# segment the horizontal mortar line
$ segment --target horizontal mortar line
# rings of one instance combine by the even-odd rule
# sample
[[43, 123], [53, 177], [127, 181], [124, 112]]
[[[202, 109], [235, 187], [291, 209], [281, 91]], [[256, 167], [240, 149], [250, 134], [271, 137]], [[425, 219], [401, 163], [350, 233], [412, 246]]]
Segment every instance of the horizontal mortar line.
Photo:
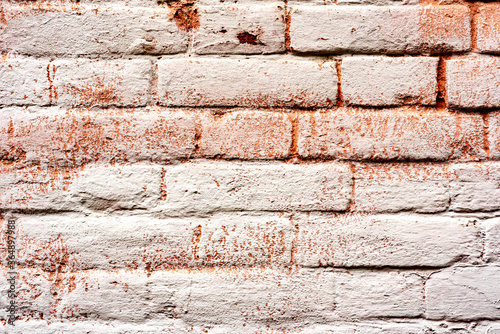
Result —
[[[465, 212], [443, 211], [435, 213], [425, 213], [410, 211], [369, 213], [358, 211], [326, 211], [318, 210], [302, 211], [292, 210], [288, 211], [252, 210], [229, 210], [225, 211], [221, 210], [209, 212], [194, 212], [177, 215], [166, 214], [159, 210], [155, 211], [155, 207], [142, 210], [118, 210], [109, 212], [105, 211], [88, 211], [84, 212], [78, 211], [58, 210], [42, 210], [26, 212], [24, 209], [0, 209], [0, 213], [12, 215], [18, 214], [31, 216], [46, 217], [59, 216], [63, 217], [68, 215], [72, 216], [79, 214], [90, 219], [100, 218], [125, 217], [151, 218], [159, 220], [205, 218], [215, 219], [218, 215], [223, 216], [227, 214], [241, 213], [242, 215], [249, 214], [257, 216], [268, 214], [279, 215], [279, 214], [288, 215], [292, 214], [299, 215], [315, 214], [320, 215], [330, 214], [339, 217], [349, 217], [353, 216], [372, 217], [409, 217], [407, 216], [426, 218], [432, 217], [456, 219], [476, 219], [478, 222], [491, 219], [496, 217], [472, 216], [475, 214], [483, 214], [500, 215], [500, 211], [491, 211], [486, 213], [482, 211], [472, 212]], [[134, 213], [126, 216], [122, 213]], [[136, 215], [139, 213], [147, 213], [144, 215]]]
[[[472, 51], [454, 52], [420, 53], [380, 53], [374, 52], [370, 53], [330, 52], [301, 52], [293, 51], [289, 53], [282, 51], [271, 53], [254, 53], [250, 54], [238, 53], [223, 53], [201, 54], [182, 52], [167, 54], [142, 54], [110, 53], [69, 54], [46, 54], [42, 55], [38, 54], [19, 52], [15, 50], [0, 52], [0, 55], [22, 56], [21, 58], [44, 60], [80, 60], [84, 59], [95, 60], [123, 60], [144, 59], [153, 61], [171, 59], [211, 59], [216, 58], [230, 61], [240, 59], [248, 59], [257, 58], [261, 60], [265, 58], [269, 58], [269, 60], [278, 60], [285, 59], [290, 60], [294, 58], [300, 59], [309, 58], [313, 60], [320, 58], [329, 58], [333, 61], [337, 58], [342, 57], [381, 56], [393, 58], [430, 57], [449, 56], [454, 57], [477, 56], [500, 57], [500, 51], [486, 51], [482, 52]], [[17, 59], [15, 57], [7, 59]]]
[[[290, 276], [302, 275], [300, 270], [305, 269], [329, 273], [345, 273], [347, 274], [355, 272], [377, 272], [381, 273], [392, 272], [427, 275], [429, 271], [434, 270], [436, 271], [459, 267], [475, 268], [488, 267], [500, 267], [500, 265], [470, 265], [465, 263], [463, 264], [456, 264], [445, 267], [378, 267], [374, 266], [352, 267], [306, 267], [297, 265], [263, 266], [247, 266], [235, 265], [229, 266], [215, 265], [187, 265], [183, 266], [169, 265], [165, 265], [168, 269], [154, 270], [122, 268], [110, 269], [106, 269], [92, 268], [68, 270], [68, 271], [45, 270], [39, 266], [34, 266], [26, 267], [17, 265], [15, 272], [19, 273], [33, 271], [34, 273], [39, 272], [61, 275], [102, 273], [115, 274], [120, 274], [124, 272], [134, 274], [145, 274], [149, 276], [155, 274], [203, 274], [212, 273], [216, 275], [232, 273], [241, 274], [254, 274], [256, 275], [274, 272], [279, 275]], [[2, 265], [0, 270], [10, 271], [7, 267]], [[79, 253], [71, 253], [74, 255]]]
[[[26, 104], [16, 104], [0, 105], [0, 110], [12, 108], [34, 108], [42, 110], [50, 110], [55, 108], [59, 108], [48, 115], [67, 115], [67, 113], [72, 111], [79, 112], [96, 113], [115, 110], [129, 112], [123, 116], [141, 114], [152, 114], [157, 115], [157, 112], [164, 110], [175, 112], [180, 111], [190, 112], [201, 111], [213, 112], [224, 111], [220, 116], [222, 116], [241, 111], [266, 111], [276, 113], [281, 113], [286, 115], [299, 111], [299, 115], [309, 115], [313, 113], [325, 114], [325, 115], [347, 111], [378, 111], [382, 110], [403, 112], [408, 114], [419, 113], [423, 111], [429, 111], [429, 116], [448, 114], [452, 116], [491, 114], [496, 112], [500, 112], [500, 107], [489, 107], [467, 108], [448, 107], [443, 110], [439, 110], [436, 106], [414, 104], [410, 104], [395, 106], [372, 106], [356, 105], [321, 107], [306, 107], [268, 106], [264, 105], [260, 106], [240, 106], [236, 105], [230, 106], [211, 106], [213, 105], [202, 106], [168, 105], [170, 106], [152, 103], [147, 105], [129, 106], [112, 105], [106, 106], [85, 106], [57, 104], [46, 105]], [[171, 114], [162, 112], [161, 116], [167, 116]], [[200, 114], [195, 114], [192, 116], [197, 116]], [[438, 114], [432, 114], [433, 111]], [[48, 114], [44, 113], [43, 116]]]
[[[430, 319], [421, 316], [417, 317], [398, 317], [386, 318], [382, 317], [370, 318], [366, 318], [362, 320], [351, 319], [339, 320], [323, 321], [319, 323], [309, 323], [310, 326], [319, 325], [330, 326], [363, 327], [376, 327], [390, 325], [410, 325], [423, 326], [428, 325], [439, 326], [444, 324], [470, 326], [471, 322], [479, 326], [492, 325], [500, 325], [500, 319], [470, 320], [472, 321], [458, 320], [440, 320]], [[121, 326], [128, 326], [135, 327], [139, 326], [156, 327], [162, 327], [163, 330], [166, 325], [171, 327], [172, 323], [168, 319], [164, 320], [154, 320], [156, 321], [147, 320], [139, 322], [125, 322], [121, 320], [114, 320], [107, 323], [97, 320], [79, 320], [70, 322], [62, 323], [55, 322], [51, 323], [44, 320], [35, 320], [31, 319], [27, 320], [19, 319], [15, 323], [35, 324], [42, 323], [47, 324], [48, 329], [53, 324], [58, 327], [67, 326], [73, 326], [73, 324], [86, 325], [92, 325], [94, 326], [119, 328]], [[268, 323], [252, 323], [251, 328], [263, 326], [263, 327], [270, 328]], [[226, 324], [221, 327], [227, 327], [233, 329], [232, 324]], [[185, 324], [186, 329], [194, 326]], [[182, 329], [183, 326], [178, 327]]]

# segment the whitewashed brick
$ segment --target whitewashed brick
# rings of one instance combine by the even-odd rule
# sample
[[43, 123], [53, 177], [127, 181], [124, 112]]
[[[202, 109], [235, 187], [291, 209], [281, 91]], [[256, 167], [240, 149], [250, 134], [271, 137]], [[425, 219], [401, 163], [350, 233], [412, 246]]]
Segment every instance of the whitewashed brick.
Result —
[[152, 79], [152, 65], [150, 61], [134, 59], [135, 60], [120, 60], [112, 61], [96, 60], [92, 61], [86, 60], [80, 60], [70, 61], [66, 60], [54, 61], [54, 79], [53, 83], [57, 94], [57, 103], [67, 106], [143, 106], [149, 101], [150, 89], [150, 83]]
[[235, 2], [228, 5], [222, 5], [200, 6], [198, 9], [200, 13], [200, 28], [196, 31], [194, 47], [197, 54], [262, 54], [285, 52], [285, 28], [283, 3], [254, 2], [250, 4], [241, 5]]
[[449, 190], [449, 181], [451, 174], [447, 166], [421, 163], [413, 164], [399, 163], [369, 164], [357, 165], [355, 171], [354, 210], [365, 212], [395, 212], [411, 210], [416, 212], [429, 213], [444, 211], [448, 208], [450, 199]]
[[279, 163], [254, 164], [250, 163], [190, 163], [164, 168], [164, 184], [166, 195], [166, 202], [160, 206], [162, 212], [170, 214], [181, 214], [187, 212], [207, 212], [248, 210], [252, 211], [269, 210], [273, 211], [292, 210], [307, 211], [316, 210], [343, 211], [347, 209], [351, 198], [352, 174], [346, 166], [333, 163], [298, 165]]
[[454, 166], [453, 171], [456, 176], [451, 182], [450, 187], [450, 194], [451, 198], [450, 209], [454, 211], [494, 211], [500, 209], [500, 163], [478, 163], [476, 164], [463, 164]]
[[[288, 217], [280, 214], [251, 215], [242, 213], [216, 214], [208, 218], [178, 218], [160, 219], [149, 216], [119, 216], [115, 215], [92, 217], [79, 214], [49, 215], [38, 216], [26, 215], [16, 215], [18, 259], [18, 265], [50, 271], [60, 270], [66, 272], [95, 269], [104, 270], [144, 270], [150, 272], [179, 268], [189, 268], [218, 266], [222, 267], [239, 266], [243, 267], [256, 266], [282, 267], [290, 264], [292, 243], [294, 239], [295, 230]], [[2, 262], [6, 263], [7, 253], [2, 249]]]
[[126, 111], [111, 108], [103, 110], [86, 111], [67, 109], [45, 109], [35, 108], [27, 110], [19, 108], [4, 108], [0, 112], [0, 157], [10, 161], [24, 162], [28, 165], [36, 165], [56, 167], [81, 166], [87, 163], [130, 163], [143, 161], [164, 163], [167, 161], [190, 157], [195, 151], [195, 120], [189, 113], [178, 111], [165, 112], [165, 109], [130, 109]]
[[367, 160], [445, 160], [455, 158], [472, 158], [485, 157], [483, 126], [483, 121], [481, 115], [465, 114], [456, 114], [445, 111], [441, 112], [434, 109], [418, 108], [406, 108], [375, 110], [345, 108], [327, 113], [319, 112], [299, 116], [298, 133], [298, 152], [300, 156], [309, 158], [330, 157], [344, 159]]
[[[469, 50], [471, 46], [470, 33], [470, 24], [467, 7], [458, 5], [438, 6], [304, 6], [293, 6], [290, 31], [292, 49], [298, 52], [343, 53], [386, 53], [393, 54], [462, 51]], [[448, 29], [451, 25], [455, 29]]]
[[338, 215], [325, 214], [321, 215], [297, 215], [293, 217], [293, 222], [297, 224], [299, 232], [296, 250], [294, 256], [298, 264], [306, 266], [365, 267], [381, 267], [385, 266], [404, 267], [440, 267], [449, 265], [459, 260], [477, 262], [481, 254], [480, 232], [471, 219], [460, 219], [441, 217], [430, 217], [415, 215]]
[[487, 136], [489, 144], [490, 154], [491, 159], [500, 159], [500, 112], [493, 112], [488, 114], [487, 119], [488, 123]]
[[280, 159], [289, 157], [292, 141], [292, 122], [289, 116], [283, 113], [274, 113], [269, 111], [247, 110], [238, 110], [236, 111], [222, 115], [204, 114], [201, 120], [201, 133], [200, 152], [202, 156], [209, 157], [222, 157], [228, 159]]
[[497, 19], [500, 15], [500, 4], [492, 2], [494, 3], [482, 3], [478, 8], [478, 15], [476, 16], [477, 34], [477, 47], [479, 52], [500, 52], [500, 20]]
[[247, 59], [209, 58], [175, 59], [163, 59], [158, 62], [159, 94], [161, 104], [169, 106], [279, 106], [322, 107], [334, 105], [337, 91], [337, 77], [333, 63], [320, 64], [314, 61], [297, 59], [288, 57], [272, 59], [257, 57], [252, 57]]
[[49, 62], [48, 61], [25, 58], [6, 58], [0, 61], [0, 105], [46, 105], [50, 103], [50, 84], [47, 78], [47, 74]]
[[342, 59], [342, 89], [344, 101], [348, 104], [374, 106], [393, 106], [405, 104], [413, 104], [434, 105], [436, 101], [437, 87], [436, 74], [438, 59], [429, 57], [407, 57], [401, 58], [370, 56], [363, 57], [347, 57]]
[[480, 58], [465, 58], [451, 59], [446, 62], [446, 76], [448, 99], [448, 103], [450, 107], [469, 108], [494, 107], [500, 107], [500, 60], [494, 57], [482, 57]]
[[410, 272], [370, 271], [352, 271], [339, 275], [335, 288], [336, 303], [336, 309], [340, 318], [349, 320], [364, 319], [382, 317], [416, 317], [422, 315], [425, 309], [424, 303], [423, 286], [423, 279], [418, 274]]
[[214, 275], [200, 274], [192, 277], [191, 299], [188, 310], [183, 319], [191, 325], [240, 323], [244, 321], [249, 323], [286, 324], [309, 322], [325, 322], [334, 318], [335, 300], [334, 286], [335, 282], [335, 276], [328, 272], [319, 273], [311, 272], [305, 272], [292, 275], [264, 271], [256, 274], [249, 273], [245, 276], [230, 272], [223, 275]]
[[0, 36], [0, 51], [5, 52], [13, 52], [38, 56], [55, 55], [125, 54], [166, 54], [182, 52], [187, 50], [188, 42], [188, 34], [177, 27], [175, 21], [169, 18], [171, 14], [168, 8], [158, 7], [154, 8], [130, 7], [119, 4], [102, 6], [84, 5], [73, 3], [60, 5], [40, 4], [36, 3], [32, 5], [18, 5], [10, 4], [3, 7], [5, 23]]
[[110, 211], [126, 209], [145, 209], [155, 205], [160, 198], [161, 169], [150, 166], [137, 166], [87, 168], [82, 170], [62, 168], [57, 169], [36, 167], [17, 170], [13, 168], [3, 167], [0, 179], [0, 187], [2, 191], [0, 197], [0, 207], [6, 209], [53, 210], [80, 211], [89, 209]]
[[427, 318], [432, 319], [445, 319], [465, 321], [465, 320], [484, 319], [500, 319], [500, 310], [497, 303], [500, 299], [500, 291], [498, 288], [498, 282], [500, 275], [500, 267], [492, 266], [481, 266], [479, 267], [458, 267], [446, 269], [433, 274], [426, 283], [426, 290]]
[[483, 257], [486, 262], [500, 262], [500, 218], [492, 218], [494, 219], [489, 219], [482, 222], [481, 223], [482, 230], [484, 235], [484, 255]]

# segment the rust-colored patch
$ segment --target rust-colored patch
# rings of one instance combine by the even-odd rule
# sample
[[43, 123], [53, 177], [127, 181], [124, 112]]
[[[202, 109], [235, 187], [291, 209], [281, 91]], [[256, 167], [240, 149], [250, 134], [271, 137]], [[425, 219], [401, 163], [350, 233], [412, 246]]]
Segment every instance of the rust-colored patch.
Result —
[[460, 24], [470, 19], [467, 7], [457, 5], [441, 6], [429, 5], [427, 6], [420, 6], [421, 10], [418, 25], [418, 31], [422, 46], [421, 45], [420, 52], [450, 52], [454, 51], [452, 47], [445, 42], [453, 39], [465, 44], [471, 36], [466, 24]]
[[[74, 105], [83, 105], [87, 106], [100, 105], [110, 105], [119, 104], [121, 100], [121, 97], [118, 91], [116, 80], [112, 80], [100, 78], [95, 78], [95, 82], [85, 84], [77, 87], [68, 85], [62, 88], [62, 91], [66, 94], [70, 94], [75, 101]], [[56, 91], [54, 96], [58, 96]]]
[[446, 87], [447, 83], [446, 78], [446, 62], [451, 56], [441, 56], [438, 63], [437, 70], [437, 87], [438, 91], [437, 93], [436, 108], [439, 110], [445, 110], [448, 104], [447, 97], [447, 92]]
[[288, 5], [288, 0], [284, 0], [284, 8], [283, 21], [285, 24], [285, 49], [287, 52], [291, 51], [291, 41], [290, 34], [291, 14], [291, 10]]
[[344, 106], [344, 102], [341, 82], [342, 84], [342, 74], [341, 70], [342, 64], [342, 58], [335, 63], [335, 65], [337, 73], [337, 92], [336, 103], [339, 108]]
[[195, 1], [191, 0], [158, 0], [158, 4], [166, 4], [171, 11], [170, 18], [174, 20], [178, 28], [185, 31], [192, 31], [198, 29], [200, 25], [199, 21], [200, 17]]
[[468, 2], [467, 4], [469, 8], [470, 12], [471, 37], [471, 41], [472, 51], [475, 52], [477, 51], [477, 47], [478, 43], [477, 40], [478, 30], [478, 23], [477, 25], [479, 14], [479, 7], [481, 3], [472, 2]]
[[[79, 264], [74, 253], [69, 248], [65, 241], [59, 236], [50, 238], [46, 240], [39, 240], [38, 238], [30, 237], [23, 233], [21, 228], [19, 228], [18, 237], [19, 242], [18, 251], [19, 270], [35, 270], [42, 274], [42, 277], [48, 281], [50, 286], [49, 291], [40, 290], [40, 286], [35, 284], [29, 279], [29, 275], [20, 276], [24, 284], [30, 287], [29, 291], [24, 292], [25, 298], [37, 298], [43, 294], [48, 293], [51, 299], [50, 309], [47, 310], [48, 315], [46, 320], [52, 320], [74, 315], [76, 308], [61, 307], [61, 303], [64, 294], [68, 294], [76, 289], [76, 275], [74, 271], [79, 269]], [[39, 314], [37, 318], [43, 318], [43, 314]]]

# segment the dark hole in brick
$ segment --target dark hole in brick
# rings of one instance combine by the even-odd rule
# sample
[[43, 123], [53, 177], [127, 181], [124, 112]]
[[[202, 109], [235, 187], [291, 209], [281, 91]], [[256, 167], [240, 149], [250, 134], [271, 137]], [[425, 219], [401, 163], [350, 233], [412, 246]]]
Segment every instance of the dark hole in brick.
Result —
[[237, 37], [240, 43], [243, 44], [248, 44], [255, 45], [260, 44], [258, 40], [258, 36], [250, 33], [248, 32], [241, 32], [237, 34]]

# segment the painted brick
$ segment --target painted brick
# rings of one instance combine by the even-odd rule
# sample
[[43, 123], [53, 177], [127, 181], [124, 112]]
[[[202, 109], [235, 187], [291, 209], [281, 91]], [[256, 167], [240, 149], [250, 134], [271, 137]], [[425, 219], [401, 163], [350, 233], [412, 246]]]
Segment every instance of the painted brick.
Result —
[[56, 93], [55, 98], [58, 104], [70, 106], [144, 106], [149, 101], [150, 89], [150, 84], [152, 77], [152, 65], [149, 60], [131, 60], [101, 61], [77, 60], [73, 61], [63, 60], [53, 62], [53, 83]]
[[187, 50], [188, 42], [188, 33], [176, 26], [175, 20], [170, 19], [171, 11], [167, 8], [159, 7], [155, 8], [133, 7], [124, 6], [119, 4], [102, 6], [85, 6], [77, 3], [61, 4], [42, 3], [11, 5], [3, 5], [4, 17], [0, 41], [0, 51], [40, 56], [53, 55], [129, 54], [166, 54], [182, 52]]
[[438, 59], [429, 57], [408, 57], [400, 58], [369, 56], [362, 57], [347, 57], [342, 59], [342, 85], [343, 99], [347, 104], [373, 106], [394, 106], [406, 104], [415, 104], [434, 105], [436, 101], [437, 87], [436, 75]]
[[298, 227], [299, 233], [294, 258], [299, 265], [312, 267], [323, 266], [348, 267], [382, 267], [386, 266], [403, 267], [441, 267], [449, 265], [459, 260], [466, 262], [478, 262], [482, 248], [479, 228], [468, 219], [461, 219], [442, 217], [428, 217], [411, 214], [407, 215], [334, 215], [330, 214], [316, 215], [309, 216], [301, 215], [295, 215], [292, 220]]
[[453, 167], [453, 171], [456, 176], [451, 182], [450, 187], [450, 195], [451, 199], [450, 210], [461, 212], [478, 211], [494, 211], [500, 209], [500, 163], [484, 163], [482, 164], [462, 164]]
[[292, 49], [298, 52], [343, 53], [387, 53], [391, 54], [464, 51], [469, 50], [471, 46], [469, 13], [467, 7], [458, 5], [437, 6], [309, 6], [294, 6], [292, 14], [290, 32]]
[[79, 170], [64, 168], [46, 168], [36, 167], [21, 169], [14, 167], [1, 167], [0, 189], [2, 190], [0, 197], [0, 207], [4, 209], [55, 210], [75, 211], [96, 210], [112, 211], [126, 209], [145, 209], [154, 206], [160, 198], [161, 169], [149, 166], [136, 165], [124, 167], [98, 167]]
[[300, 156], [307, 158], [330, 157], [343, 159], [366, 160], [444, 160], [456, 158], [486, 157], [484, 149], [483, 121], [480, 115], [462, 114], [456, 114], [448, 112], [440, 112], [433, 109], [415, 108], [383, 109], [382, 110], [344, 109], [326, 113], [313, 113], [300, 116], [298, 128], [298, 152]]
[[186, 164], [164, 168], [164, 191], [166, 195], [165, 205], [161, 207], [162, 212], [173, 214], [193, 213], [199, 212], [236, 211], [244, 210], [257, 211], [286, 211], [290, 210], [307, 211], [316, 210], [345, 211], [348, 207], [351, 198], [352, 182], [352, 172], [344, 165], [332, 163], [327, 163], [304, 165], [299, 165], [280, 163], [253, 164], [249, 163], [218, 163], [214, 162]]
[[269, 112], [269, 111], [248, 110], [240, 111], [238, 110], [231, 113], [226, 113], [222, 115], [215, 115], [207, 113], [201, 118], [201, 129], [200, 154], [207, 157], [221, 157], [229, 159], [283, 159], [289, 156], [292, 143], [292, 123], [290, 118], [286, 114]]
[[496, 112], [497, 113], [489, 113], [486, 119], [488, 123], [487, 136], [489, 145], [490, 155], [491, 159], [500, 159], [500, 113]]
[[444, 211], [448, 208], [450, 199], [449, 190], [449, 181], [451, 174], [447, 166], [422, 163], [412, 164], [396, 164], [369, 164], [357, 165], [355, 171], [354, 210], [365, 212], [387, 212], [412, 211], [426, 213], [431, 213]]
[[5, 58], [0, 60], [0, 92], [0, 105], [45, 105], [49, 104], [51, 95], [50, 84], [47, 78], [47, 74], [49, 62], [44, 60], [39, 60], [27, 58]]
[[500, 4], [496, 3], [486, 3], [479, 6], [476, 18], [477, 32], [477, 47], [479, 52], [500, 52], [500, 21], [497, 19], [500, 15]]
[[[119, 215], [94, 217], [75, 214], [32, 216], [28, 215], [18, 216], [17, 220], [18, 266], [23, 267], [36, 268], [48, 271], [76, 272], [89, 269], [108, 270], [140, 270], [150, 272], [180, 268], [251, 266], [261, 266], [282, 267], [290, 264], [292, 243], [295, 231], [288, 217], [281, 214], [250, 215], [241, 213], [215, 215], [208, 218], [180, 218], [160, 219], [147, 216], [127, 216]], [[4, 263], [7, 256], [5, 249], [1, 249]], [[128, 198], [121, 198], [123, 204]], [[122, 189], [127, 185], [117, 185]]]
[[336, 307], [339, 316], [343, 319], [349, 320], [366, 319], [380, 317], [416, 317], [422, 315], [425, 309], [423, 297], [423, 280], [418, 274], [410, 272], [370, 271], [357, 271], [347, 272], [340, 274], [336, 286]]
[[497, 82], [500, 82], [500, 60], [493, 57], [482, 57], [480, 58], [467, 58], [453, 59], [446, 61], [446, 75], [448, 98], [448, 103], [450, 107], [467, 108], [500, 107], [500, 87]]
[[260, 57], [252, 57], [247, 59], [207, 58], [177, 59], [163, 59], [158, 62], [159, 90], [160, 101], [163, 105], [172, 106], [278, 106], [318, 107], [332, 106], [335, 102], [337, 91], [336, 71], [332, 63], [321, 64], [310, 60], [298, 60], [292, 57], [271, 59]]
[[500, 262], [500, 218], [493, 218], [481, 222], [481, 225], [484, 236], [485, 243], [484, 248], [484, 260], [487, 262], [493, 262], [497, 263]]
[[334, 317], [333, 312], [335, 308], [334, 279], [333, 274], [328, 272], [322, 273], [306, 272], [291, 276], [283, 274], [264, 271], [260, 273], [250, 273], [245, 277], [229, 272], [224, 275], [212, 275], [200, 274], [193, 277], [191, 300], [188, 313], [183, 317], [188, 324], [197, 325], [212, 323], [217, 325], [240, 322], [276, 324], [286, 324], [301, 323], [307, 321], [317, 322], [328, 321]]
[[31, 165], [41, 164], [51, 166], [80, 166], [90, 162], [109, 163], [119, 163], [147, 161], [164, 163], [168, 161], [188, 157], [194, 153], [195, 145], [195, 123], [193, 117], [183, 111], [166, 113], [161, 109], [143, 109], [127, 110], [111, 109], [100, 111], [83, 112], [78, 110], [65, 110], [53, 109], [49, 110], [35, 109], [26, 111], [18, 108], [0, 110], [0, 154], [4, 160], [17, 161]]
[[196, 33], [194, 47], [197, 54], [262, 54], [285, 52], [285, 23], [283, 19], [283, 2], [269, 3], [262, 2], [243, 5], [238, 4], [202, 6], [198, 9], [200, 13], [200, 27]]
[[492, 266], [480, 267], [459, 267], [446, 269], [436, 273], [432, 274], [426, 284], [426, 290], [427, 318], [432, 319], [466, 320], [483, 319], [500, 319], [500, 311], [498, 307], [498, 300], [500, 300], [500, 292], [498, 288], [498, 278], [500, 275], [500, 267]]

